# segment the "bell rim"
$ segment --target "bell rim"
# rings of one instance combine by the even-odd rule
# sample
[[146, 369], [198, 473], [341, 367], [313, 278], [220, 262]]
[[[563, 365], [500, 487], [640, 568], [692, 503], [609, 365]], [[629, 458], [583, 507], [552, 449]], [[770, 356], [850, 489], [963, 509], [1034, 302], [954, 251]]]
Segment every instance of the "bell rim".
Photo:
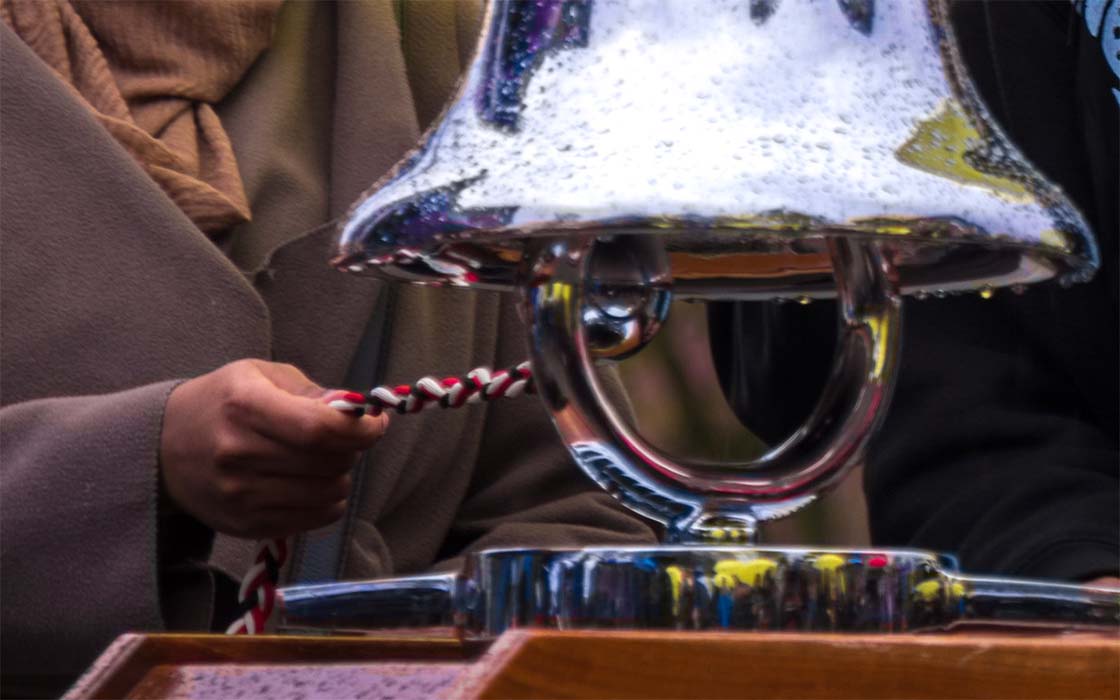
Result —
[[[830, 238], [850, 238], [877, 241], [899, 252], [920, 249], [980, 249], [1029, 259], [1036, 268], [1050, 270], [1024, 279], [1001, 280], [983, 277], [915, 283], [901, 279], [901, 293], [913, 296], [951, 285], [957, 291], [1005, 288], [1056, 280], [1062, 283], [1089, 281], [1101, 265], [1094, 241], [1075, 229], [1069, 232], [1052, 229], [1054, 241], [1015, 239], [1010, 234], [988, 233], [952, 217], [872, 218], [836, 224], [803, 217], [800, 223], [727, 219], [703, 221], [672, 216], [619, 221], [545, 222], [523, 226], [467, 230], [435, 236], [429, 245], [415, 249], [400, 245], [375, 246], [354, 241], [339, 243], [330, 264], [343, 272], [431, 286], [451, 286], [508, 291], [516, 289], [516, 276], [528, 248], [556, 237], [601, 237], [631, 235], [672, 237], [665, 250], [671, 259], [676, 254], [707, 260], [730, 254], [773, 255], [778, 252], [793, 256], [821, 253]], [[468, 281], [433, 270], [421, 276], [407, 270], [415, 260], [440, 256], [453, 249], [456, 258], [469, 265], [471, 255], [486, 257], [486, 265], [501, 270], [504, 280], [483, 279]], [[790, 288], [789, 293], [821, 291]], [[917, 264], [909, 269], [929, 267]], [[911, 227], [904, 233], [898, 227]], [[674, 285], [679, 280], [674, 270]], [[835, 296], [830, 293], [811, 296]], [[705, 242], [710, 250], [701, 249]]]

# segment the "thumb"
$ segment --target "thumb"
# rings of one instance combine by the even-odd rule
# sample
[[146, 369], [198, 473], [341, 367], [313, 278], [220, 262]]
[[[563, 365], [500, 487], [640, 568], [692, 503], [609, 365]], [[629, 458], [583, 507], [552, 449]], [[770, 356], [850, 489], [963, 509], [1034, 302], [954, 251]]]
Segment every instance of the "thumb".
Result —
[[286, 392], [297, 396], [318, 399], [326, 395], [327, 390], [314, 382], [295, 366], [289, 364], [269, 362], [262, 362], [258, 367], [262, 374], [276, 387]]

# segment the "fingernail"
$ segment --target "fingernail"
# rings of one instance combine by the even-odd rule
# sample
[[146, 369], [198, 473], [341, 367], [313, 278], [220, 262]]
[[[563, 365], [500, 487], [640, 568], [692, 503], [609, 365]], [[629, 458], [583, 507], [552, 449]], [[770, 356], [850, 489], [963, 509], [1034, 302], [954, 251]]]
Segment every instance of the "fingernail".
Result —
[[332, 408], [348, 414], [355, 417], [365, 416], [366, 408], [364, 404], [354, 404], [350, 402], [341, 400], [336, 400], [328, 403], [328, 406]]

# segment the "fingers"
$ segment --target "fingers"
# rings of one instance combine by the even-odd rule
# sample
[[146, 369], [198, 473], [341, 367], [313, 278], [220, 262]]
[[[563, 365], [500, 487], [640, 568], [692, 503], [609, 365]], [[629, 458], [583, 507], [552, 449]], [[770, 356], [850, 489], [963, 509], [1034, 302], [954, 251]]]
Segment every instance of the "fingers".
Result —
[[215, 460], [219, 469], [231, 474], [246, 473], [281, 476], [322, 477], [336, 476], [350, 472], [361, 455], [354, 450], [340, 452], [321, 450], [310, 450], [285, 444], [250, 430], [232, 430], [217, 438], [218, 446]]
[[388, 424], [387, 415], [366, 415], [359, 417], [344, 413], [328, 406], [320, 400], [294, 396], [278, 390], [264, 393], [246, 414], [248, 425], [260, 434], [289, 446], [311, 450], [338, 451], [359, 451], [371, 448], [384, 433]]
[[281, 363], [258, 361], [254, 361], [253, 367], [275, 386], [291, 394], [308, 398], [318, 398], [324, 393], [324, 389], [309, 378], [300, 370], [293, 365]]
[[163, 489], [172, 503], [217, 531], [244, 537], [280, 536], [323, 526], [343, 516], [350, 488], [350, 472], [362, 451], [372, 446], [386, 430], [388, 416], [353, 416], [330, 407], [322, 400], [327, 393], [294, 367], [257, 360], [240, 360], [180, 384], [167, 398], [159, 451]]
[[248, 502], [247, 509], [251, 511], [296, 510], [309, 510], [326, 509], [350, 497], [351, 479], [349, 474], [325, 478], [301, 477], [287, 477], [268, 475], [256, 475], [248, 485], [245, 497]]
[[291, 477], [314, 479], [337, 477], [351, 472], [358, 462], [360, 455], [352, 452], [340, 453], [309, 453], [286, 450], [277, 450], [273, 456], [264, 455], [245, 460], [243, 464], [246, 471], [262, 476]]
[[312, 450], [322, 450], [339, 452], [364, 450], [373, 446], [387, 428], [388, 418], [384, 415], [358, 417], [338, 411], [325, 404], [320, 398], [325, 392], [292, 366], [263, 363], [267, 370], [240, 377], [231, 387], [226, 404], [231, 417], [264, 436], [290, 446]]
[[241, 474], [220, 479], [216, 485], [215, 503], [219, 505], [221, 512], [228, 514], [220, 530], [237, 536], [248, 537], [277, 537], [317, 528], [335, 521], [344, 514], [351, 489], [351, 478], [349, 474], [326, 478]]

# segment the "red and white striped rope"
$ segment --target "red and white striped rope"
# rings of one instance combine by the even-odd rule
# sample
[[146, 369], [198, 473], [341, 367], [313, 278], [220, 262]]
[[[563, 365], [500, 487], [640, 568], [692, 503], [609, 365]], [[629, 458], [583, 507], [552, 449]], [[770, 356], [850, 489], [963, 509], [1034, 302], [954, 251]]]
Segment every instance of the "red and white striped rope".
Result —
[[462, 377], [449, 377], [441, 379], [425, 377], [410, 385], [382, 386], [372, 389], [366, 396], [353, 392], [341, 392], [328, 397], [329, 404], [335, 408], [360, 414], [368, 410], [375, 414], [385, 410], [403, 414], [417, 413], [430, 408], [457, 408], [467, 403], [477, 403], [503, 397], [513, 398], [525, 393], [533, 393], [532, 375], [529, 362], [524, 362], [514, 367], [495, 371], [482, 367], [474, 369]]
[[242, 613], [226, 630], [226, 634], [259, 634], [263, 632], [274, 607], [276, 586], [279, 578], [279, 572], [287, 558], [287, 541], [282, 538], [259, 540], [254, 555], [254, 563], [243, 578], [239, 589], [238, 600]]
[[[493, 371], [486, 367], [475, 368], [462, 377], [449, 377], [438, 380], [432, 377], [424, 377], [411, 385], [383, 386], [376, 387], [366, 394], [348, 391], [334, 391], [323, 399], [333, 408], [359, 416], [369, 412], [375, 415], [383, 411], [394, 411], [401, 414], [417, 413], [430, 408], [457, 408], [469, 403], [477, 403], [505, 397], [510, 398], [535, 392], [530, 364], [527, 360], [515, 367]], [[274, 607], [279, 574], [287, 559], [288, 548], [285, 539], [268, 539], [257, 542], [252, 566], [241, 581], [238, 597], [241, 614], [227, 629], [227, 634], [258, 634], [263, 632]]]

